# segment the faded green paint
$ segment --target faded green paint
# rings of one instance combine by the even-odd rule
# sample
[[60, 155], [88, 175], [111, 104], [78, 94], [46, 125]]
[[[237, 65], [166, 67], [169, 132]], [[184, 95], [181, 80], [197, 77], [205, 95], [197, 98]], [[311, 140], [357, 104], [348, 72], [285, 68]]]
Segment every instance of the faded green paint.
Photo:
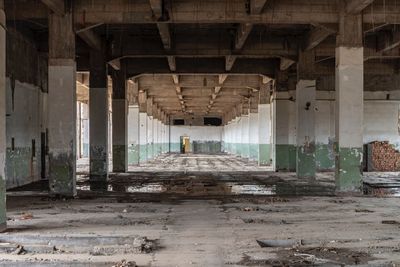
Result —
[[249, 153], [250, 155], [249, 148], [249, 144], [247, 143], [242, 143], [241, 146], [242, 147], [241, 154], [240, 153], [241, 157], [245, 158], [249, 158]]
[[296, 148], [294, 145], [280, 144], [276, 144], [275, 147], [275, 160], [276, 170], [279, 171], [296, 171]]
[[7, 217], [6, 216], [6, 191], [5, 178], [0, 175], [0, 232], [4, 231], [6, 228]]
[[336, 184], [336, 191], [341, 192], [361, 192], [362, 178], [362, 170], [363, 148], [337, 148], [336, 161], [336, 168], [335, 172]]
[[132, 145], [128, 147], [128, 164], [131, 165], [137, 165], [139, 164], [140, 156], [140, 146], [136, 144], [132, 144]]
[[113, 145], [113, 159], [112, 157], [113, 163], [113, 172], [126, 172], [127, 170], [127, 147], [124, 145]]
[[147, 144], [147, 159], [150, 160], [154, 158], [154, 146], [151, 142], [151, 144]]
[[50, 193], [53, 195], [59, 195], [68, 197], [72, 197], [76, 195], [75, 163], [76, 161], [75, 155], [71, 154], [64, 153], [56, 155], [50, 152], [49, 157], [49, 181]]
[[19, 186], [33, 181], [33, 177], [35, 174], [33, 173], [36, 166], [33, 166], [32, 155], [32, 151], [30, 147], [17, 147], [12, 150], [7, 147], [6, 154], [6, 168], [5, 170], [7, 179], [6, 184], [7, 188]]
[[259, 151], [259, 145], [257, 144], [249, 144], [249, 157], [251, 160], [255, 160], [258, 161]]
[[311, 143], [307, 146], [298, 146], [297, 149], [296, 171], [298, 179], [299, 178], [315, 179], [316, 169], [315, 148], [315, 143]]
[[147, 154], [147, 144], [145, 145], [139, 145], [139, 162], [143, 162], [147, 160], [148, 159]]
[[335, 156], [333, 146], [333, 144], [317, 144], [315, 153], [316, 157], [316, 166], [318, 171], [334, 171], [335, 167]]
[[271, 144], [259, 144], [259, 165], [264, 166], [269, 165], [271, 164], [271, 160], [272, 148]]
[[180, 143], [173, 143], [169, 144], [171, 145], [171, 152], [176, 153], [180, 153]]
[[92, 181], [103, 182], [107, 181], [108, 177], [108, 156], [107, 149], [103, 146], [95, 146], [95, 145], [90, 147], [90, 180]]
[[221, 153], [221, 146], [222, 146], [221, 142], [215, 141], [193, 141], [191, 145], [192, 145], [193, 154], [194, 153], [209, 153], [214, 154]]

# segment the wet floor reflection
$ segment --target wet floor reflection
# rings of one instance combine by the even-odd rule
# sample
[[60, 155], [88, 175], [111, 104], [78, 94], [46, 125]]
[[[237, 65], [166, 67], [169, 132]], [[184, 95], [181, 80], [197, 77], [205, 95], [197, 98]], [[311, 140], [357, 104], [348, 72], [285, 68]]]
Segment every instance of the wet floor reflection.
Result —
[[239, 196], [237, 195], [250, 196], [299, 195], [317, 195], [325, 196], [334, 195], [334, 184], [330, 183], [313, 181], [299, 181], [293, 180], [285, 181], [276, 177], [268, 177], [245, 175], [211, 174], [197, 174], [199, 175], [181, 174], [158, 175], [146, 176], [141, 176], [137, 174], [133, 174], [130, 176], [126, 175], [116, 176], [112, 176], [107, 186], [103, 184], [95, 184], [84, 182], [78, 183], [77, 190], [88, 191], [104, 191], [137, 194], [164, 194], [188, 196]]

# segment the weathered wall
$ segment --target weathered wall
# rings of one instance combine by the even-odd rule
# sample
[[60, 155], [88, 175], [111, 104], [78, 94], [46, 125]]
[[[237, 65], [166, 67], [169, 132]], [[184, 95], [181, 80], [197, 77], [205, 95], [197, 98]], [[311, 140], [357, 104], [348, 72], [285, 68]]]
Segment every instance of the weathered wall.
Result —
[[[180, 136], [186, 136], [190, 137], [191, 146], [190, 148], [192, 152], [201, 153], [201, 152], [208, 153], [221, 153], [221, 146], [223, 130], [223, 126], [171, 126], [171, 136], [170, 140], [171, 152], [180, 152]], [[192, 150], [195, 148], [196, 150]]]
[[15, 187], [41, 179], [41, 133], [46, 131], [47, 119], [46, 115], [47, 83], [47, 60], [37, 52], [37, 49], [33, 41], [18, 32], [10, 26], [7, 31], [7, 47], [6, 74], [7, 78], [6, 85], [6, 110], [7, 114], [6, 123], [7, 152], [6, 159], [6, 180], [7, 188]]

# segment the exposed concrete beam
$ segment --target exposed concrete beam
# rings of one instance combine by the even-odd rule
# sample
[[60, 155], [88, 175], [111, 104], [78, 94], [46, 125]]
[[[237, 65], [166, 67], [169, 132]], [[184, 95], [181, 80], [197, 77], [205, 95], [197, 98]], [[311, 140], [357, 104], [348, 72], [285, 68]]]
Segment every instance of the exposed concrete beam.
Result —
[[168, 63], [170, 70], [174, 72], [175, 70], [176, 72], [176, 64], [175, 57], [173, 56], [167, 56]]
[[347, 0], [346, 5], [346, 12], [349, 14], [358, 14], [368, 6], [374, 2], [374, 0]]
[[225, 67], [226, 71], [231, 71], [231, 69], [232, 69], [235, 62], [237, 58], [237, 56], [229, 55], [225, 57]]
[[120, 70], [121, 68], [121, 63], [120, 59], [115, 59], [108, 62], [108, 64], [115, 70]]
[[304, 50], [310, 50], [316, 47], [317, 46], [329, 36], [335, 33], [335, 31], [326, 27], [322, 26], [319, 25], [312, 30], [307, 34], [306, 40], [304, 46]]
[[286, 70], [295, 63], [296, 63], [295, 61], [287, 58], [281, 58], [280, 65], [280, 69], [281, 71]]
[[65, 14], [65, 4], [63, 0], [41, 0], [41, 2], [47, 6], [50, 10], [56, 14], [61, 16]]
[[238, 50], [242, 49], [253, 27], [254, 26], [250, 23], [243, 23], [245, 24], [240, 24], [240, 25], [237, 31], [235, 42], [235, 49]]
[[220, 74], [218, 78], [219, 82], [219, 84], [223, 85], [222, 84], [224, 83], [228, 76], [227, 74]]
[[395, 48], [400, 46], [400, 32], [395, 30], [384, 34], [377, 50], [378, 53], [382, 53], [387, 52]]
[[156, 19], [159, 19], [162, 15], [162, 0], [149, 0], [150, 5], [154, 15]]
[[[200, 13], [198, 7], [198, 0], [188, 0], [175, 5], [173, 9], [169, 10], [169, 23], [246, 23], [291, 24], [304, 24], [317, 23], [321, 24], [328, 23], [338, 23], [338, 18], [339, 12], [337, 6], [337, 1], [327, 0], [322, 0], [318, 1], [318, 5], [313, 1], [306, 0], [288, 1], [271, 1], [271, 8], [264, 10], [261, 14], [249, 16], [242, 4], [246, 1], [207, 1], [202, 3]], [[158, 23], [154, 19], [150, 5], [143, 5], [143, 1], [102, 1], [101, 5], [93, 4], [93, 0], [81, 0], [79, 1], [74, 1], [74, 13], [75, 23], [79, 25], [103, 23], [112, 24], [151, 23]], [[8, 1], [5, 6], [6, 12], [11, 12], [13, 20], [45, 19], [48, 14], [47, 10], [40, 9], [35, 1]], [[363, 15], [363, 22], [366, 24], [397, 23], [400, 21], [400, 14], [396, 13], [388, 13], [388, 10], [396, 10], [396, 5], [395, 1], [386, 1], [386, 5], [381, 4], [384, 1], [377, 1], [373, 10], [365, 9]]]
[[260, 14], [262, 12], [267, 1], [268, 0], [251, 0], [250, 3], [250, 10], [251, 14]]
[[165, 23], [158, 23], [157, 25], [159, 32], [163, 45], [166, 50], [170, 50], [172, 46], [171, 45], [171, 36], [169, 26], [169, 24]]
[[91, 48], [96, 50], [101, 51], [102, 49], [102, 41], [100, 37], [96, 34], [94, 33], [92, 29], [88, 29], [90, 30], [81, 31], [77, 31], [78, 36]]

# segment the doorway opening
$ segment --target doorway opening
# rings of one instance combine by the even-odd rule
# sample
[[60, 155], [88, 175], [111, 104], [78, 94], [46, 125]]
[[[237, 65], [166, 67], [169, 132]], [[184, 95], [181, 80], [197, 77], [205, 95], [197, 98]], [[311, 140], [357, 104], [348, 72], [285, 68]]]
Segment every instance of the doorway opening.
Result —
[[190, 151], [190, 137], [186, 136], [182, 136], [180, 137], [180, 141], [181, 153], [184, 154], [189, 153]]

